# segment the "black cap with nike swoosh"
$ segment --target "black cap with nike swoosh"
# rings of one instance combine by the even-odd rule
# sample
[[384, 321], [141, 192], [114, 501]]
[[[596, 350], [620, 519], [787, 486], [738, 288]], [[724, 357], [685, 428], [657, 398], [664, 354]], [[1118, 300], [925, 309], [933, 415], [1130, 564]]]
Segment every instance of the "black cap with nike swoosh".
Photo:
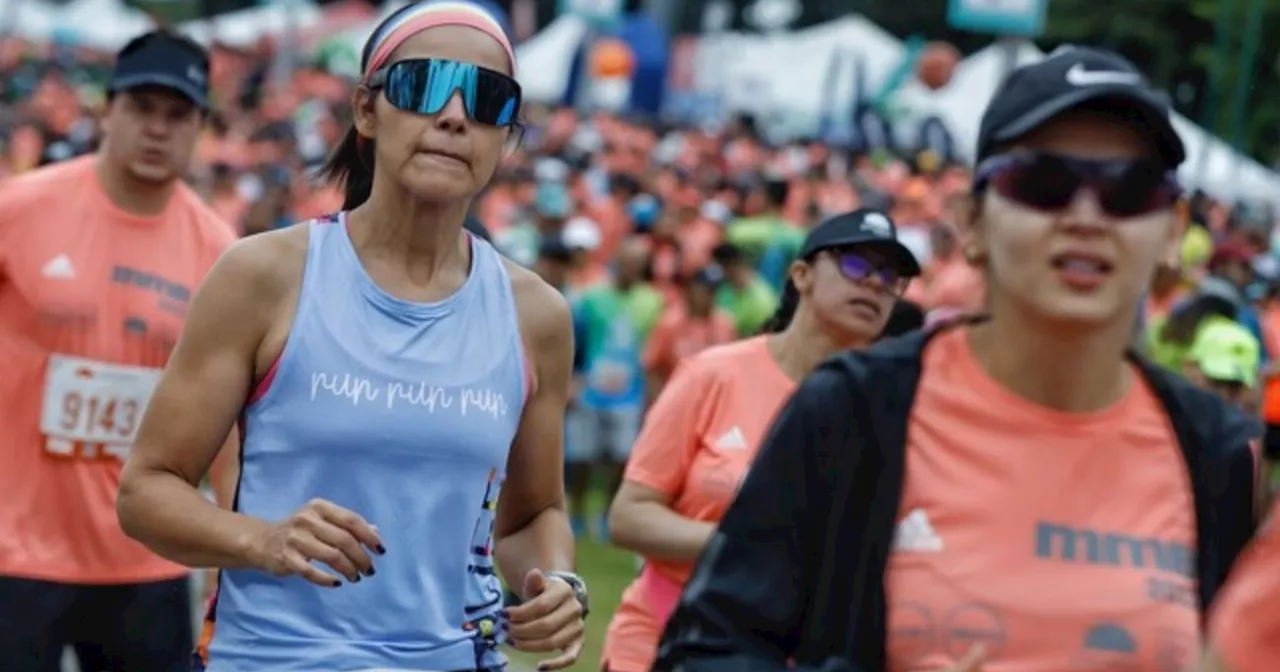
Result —
[[1172, 122], [1172, 106], [1166, 94], [1152, 86], [1142, 72], [1126, 59], [1110, 51], [1088, 47], [1067, 46], [1059, 49], [1042, 60], [1016, 68], [996, 90], [980, 122], [976, 157], [980, 162], [1005, 144], [1026, 134], [1067, 110], [1085, 107], [1115, 112], [1147, 132], [1166, 165], [1174, 169], [1186, 159], [1185, 147]]

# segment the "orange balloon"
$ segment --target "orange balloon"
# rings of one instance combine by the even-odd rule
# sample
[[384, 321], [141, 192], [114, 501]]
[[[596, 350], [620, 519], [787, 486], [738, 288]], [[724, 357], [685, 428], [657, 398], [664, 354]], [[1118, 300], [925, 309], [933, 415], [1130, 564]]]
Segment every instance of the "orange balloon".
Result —
[[917, 63], [916, 74], [919, 81], [932, 90], [936, 90], [944, 87], [950, 82], [956, 67], [961, 59], [961, 54], [952, 44], [944, 42], [932, 42], [923, 50]]
[[635, 65], [635, 57], [630, 47], [624, 41], [616, 39], [606, 39], [598, 42], [592, 48], [589, 61], [591, 74], [600, 78], [629, 77], [634, 73]]

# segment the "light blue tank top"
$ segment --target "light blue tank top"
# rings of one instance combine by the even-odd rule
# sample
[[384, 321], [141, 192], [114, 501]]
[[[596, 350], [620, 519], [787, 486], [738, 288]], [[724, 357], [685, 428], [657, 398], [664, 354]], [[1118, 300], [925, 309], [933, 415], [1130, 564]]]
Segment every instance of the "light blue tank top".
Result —
[[280, 578], [258, 571], [224, 570], [212, 615], [215, 628], [208, 655], [208, 672], [314, 672], [382, 669], [448, 671], [500, 666], [502, 590], [491, 557], [496, 500], [525, 399], [525, 361], [510, 280], [501, 258], [488, 243], [471, 237], [472, 269], [457, 293], [437, 303], [410, 303], [390, 296], [375, 285], [360, 263], [342, 218], [308, 223], [310, 238], [301, 294], [293, 325], [268, 390], [244, 409], [245, 436], [237, 508], [245, 514], [273, 521], [285, 518], [313, 498], [322, 498], [357, 512], [377, 527], [386, 548], [385, 556], [372, 555], [377, 575], [336, 588], [321, 588], [296, 577]]

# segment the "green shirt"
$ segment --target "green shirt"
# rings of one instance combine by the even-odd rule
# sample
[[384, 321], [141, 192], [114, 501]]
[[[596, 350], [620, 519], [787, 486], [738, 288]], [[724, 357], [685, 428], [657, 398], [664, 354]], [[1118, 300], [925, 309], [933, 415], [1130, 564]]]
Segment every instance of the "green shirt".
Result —
[[717, 304], [730, 313], [733, 318], [735, 327], [740, 337], [746, 337], [756, 334], [760, 328], [777, 310], [779, 298], [776, 292], [761, 278], [755, 277], [746, 287], [740, 290], [727, 283], [722, 286], [717, 294]]

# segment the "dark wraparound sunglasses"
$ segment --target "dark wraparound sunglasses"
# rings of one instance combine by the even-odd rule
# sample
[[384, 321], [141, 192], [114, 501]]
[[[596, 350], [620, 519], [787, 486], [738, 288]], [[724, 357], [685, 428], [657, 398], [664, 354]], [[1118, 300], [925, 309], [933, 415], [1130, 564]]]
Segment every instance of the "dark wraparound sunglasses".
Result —
[[473, 64], [445, 59], [408, 59], [394, 63], [373, 73], [365, 84], [372, 90], [382, 90], [388, 102], [399, 110], [422, 115], [439, 114], [456, 92], [460, 94], [467, 117], [480, 124], [501, 127], [510, 126], [517, 121], [522, 95], [520, 85], [508, 75]]
[[1046, 211], [1060, 210], [1069, 206], [1081, 188], [1089, 188], [1094, 192], [1103, 211], [1113, 217], [1124, 218], [1142, 215], [1172, 207], [1182, 194], [1174, 172], [1158, 161], [1125, 159], [1092, 160], [1047, 153], [1017, 153], [994, 156], [982, 162], [975, 172], [975, 190], [979, 191], [989, 186], [1003, 197], [1030, 208]]

